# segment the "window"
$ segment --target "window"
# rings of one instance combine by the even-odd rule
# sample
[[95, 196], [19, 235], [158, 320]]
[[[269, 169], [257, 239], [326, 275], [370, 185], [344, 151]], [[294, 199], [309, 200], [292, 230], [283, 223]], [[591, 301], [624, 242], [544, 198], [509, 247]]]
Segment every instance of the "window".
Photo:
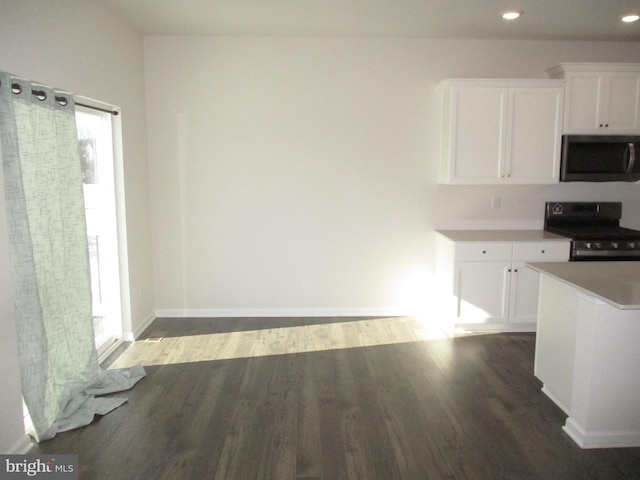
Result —
[[116, 200], [116, 183], [113, 141], [113, 114], [77, 106], [76, 115], [82, 171], [91, 276], [92, 297], [93, 301], [92, 310], [95, 334], [95, 341], [99, 356], [104, 357], [122, 338], [123, 325], [120, 280], [117, 209]]

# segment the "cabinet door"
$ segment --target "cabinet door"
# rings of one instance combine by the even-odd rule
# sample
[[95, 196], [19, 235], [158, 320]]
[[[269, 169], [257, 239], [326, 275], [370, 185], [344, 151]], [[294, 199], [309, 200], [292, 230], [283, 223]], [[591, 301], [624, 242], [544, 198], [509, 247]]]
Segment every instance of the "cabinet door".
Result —
[[634, 134], [640, 133], [640, 75], [611, 74], [608, 78], [608, 93], [606, 106], [605, 129], [607, 134], [621, 134], [625, 133]]
[[515, 184], [534, 184], [557, 183], [559, 179], [560, 149], [562, 129], [563, 90], [560, 86], [552, 88], [512, 88], [509, 92], [509, 128], [507, 137], [508, 153], [506, 161], [506, 183]]
[[456, 319], [457, 323], [505, 323], [508, 319], [510, 263], [501, 262], [497, 263], [490, 262], [466, 263], [456, 263], [455, 284], [454, 289], [457, 299], [457, 306]]
[[451, 94], [450, 131], [449, 138], [450, 150], [449, 169], [450, 183], [471, 184], [495, 184], [501, 178], [502, 161], [504, 149], [507, 93], [507, 89], [488, 87], [453, 87]]
[[640, 75], [636, 73], [592, 73], [586, 72], [569, 76], [567, 80], [567, 102], [565, 114], [564, 132], [574, 134], [640, 134]]
[[526, 267], [524, 262], [516, 262], [512, 264], [511, 275], [511, 297], [509, 318], [511, 323], [537, 323], [539, 283], [539, 273], [531, 269]]
[[564, 128], [564, 133], [601, 133], [600, 128], [602, 113], [603, 96], [605, 90], [604, 79], [600, 74], [586, 74], [579, 76], [571, 76], [567, 78], [567, 93], [565, 113]]

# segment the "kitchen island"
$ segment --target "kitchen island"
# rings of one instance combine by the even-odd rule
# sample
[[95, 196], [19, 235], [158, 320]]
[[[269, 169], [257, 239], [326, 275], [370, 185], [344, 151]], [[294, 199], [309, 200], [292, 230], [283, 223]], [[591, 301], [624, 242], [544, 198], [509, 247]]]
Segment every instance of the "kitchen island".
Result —
[[526, 265], [540, 273], [540, 289], [534, 373], [543, 383], [543, 390], [568, 416], [563, 430], [582, 448], [603, 448], [640, 446], [640, 262], [588, 262], [532, 263]]

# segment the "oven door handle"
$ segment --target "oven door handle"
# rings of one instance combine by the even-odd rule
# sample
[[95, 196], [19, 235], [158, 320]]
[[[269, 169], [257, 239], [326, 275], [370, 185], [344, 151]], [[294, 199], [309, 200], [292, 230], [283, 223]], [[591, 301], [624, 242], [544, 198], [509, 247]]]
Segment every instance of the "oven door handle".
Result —
[[630, 173], [633, 171], [635, 164], [636, 159], [635, 144], [630, 142], [631, 143], [628, 143], [627, 151], [629, 152], [629, 161], [628, 166], [626, 170], [626, 173]]

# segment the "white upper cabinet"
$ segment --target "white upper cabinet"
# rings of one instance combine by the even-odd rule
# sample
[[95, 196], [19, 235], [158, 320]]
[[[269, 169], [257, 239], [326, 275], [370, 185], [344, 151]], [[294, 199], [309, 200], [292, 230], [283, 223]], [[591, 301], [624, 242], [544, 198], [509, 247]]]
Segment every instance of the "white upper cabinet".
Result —
[[558, 182], [564, 84], [554, 80], [490, 80], [462, 79], [445, 81], [441, 86], [443, 97], [443, 131], [440, 182], [448, 184], [545, 184]]
[[594, 64], [572, 63], [559, 65], [548, 70], [548, 75], [553, 78], [566, 80], [566, 100], [564, 118], [564, 134], [640, 134], [640, 64]]

